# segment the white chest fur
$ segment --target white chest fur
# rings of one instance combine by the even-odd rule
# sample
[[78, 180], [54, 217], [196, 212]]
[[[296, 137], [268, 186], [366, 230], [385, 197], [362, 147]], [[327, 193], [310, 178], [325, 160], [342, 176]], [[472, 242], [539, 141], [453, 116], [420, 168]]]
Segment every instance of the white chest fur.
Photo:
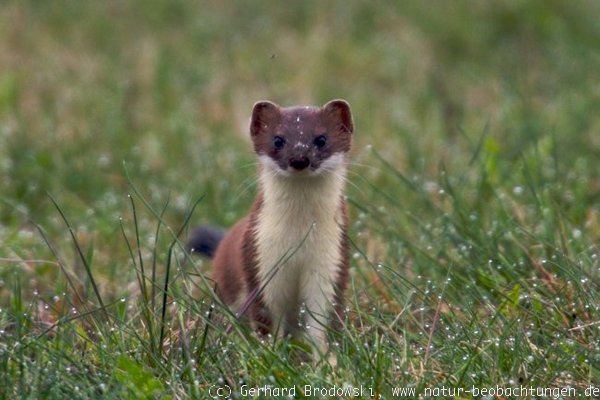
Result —
[[342, 225], [341, 196], [343, 195], [345, 166], [341, 164], [334, 170], [315, 177], [306, 177], [302, 178], [281, 176], [271, 171], [262, 171], [260, 178], [263, 195], [263, 204], [257, 220], [256, 230], [258, 271], [263, 293], [263, 300], [273, 317], [273, 323], [293, 331], [300, 305], [305, 304], [308, 313], [307, 324], [323, 324], [334, 300], [334, 286], [341, 258], [340, 243], [342, 236]]

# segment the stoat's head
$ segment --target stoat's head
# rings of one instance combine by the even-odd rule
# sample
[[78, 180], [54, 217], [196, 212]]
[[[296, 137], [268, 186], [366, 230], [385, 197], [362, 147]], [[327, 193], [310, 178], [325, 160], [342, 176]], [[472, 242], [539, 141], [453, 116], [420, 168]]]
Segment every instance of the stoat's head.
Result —
[[263, 167], [283, 176], [317, 176], [325, 172], [336, 170], [345, 164], [348, 151], [350, 150], [353, 132], [353, 124], [349, 104], [343, 100], [333, 100], [321, 107], [306, 106], [283, 108], [271, 102], [263, 101], [256, 103], [253, 109], [250, 127], [250, 131], [255, 150]]

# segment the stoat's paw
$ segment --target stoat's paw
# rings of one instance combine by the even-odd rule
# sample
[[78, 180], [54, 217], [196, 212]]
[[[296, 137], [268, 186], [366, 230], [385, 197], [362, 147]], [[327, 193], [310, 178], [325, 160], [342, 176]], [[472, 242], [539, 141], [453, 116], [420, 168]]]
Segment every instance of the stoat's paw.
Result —
[[333, 368], [336, 368], [337, 366], [337, 356], [332, 352], [330, 352], [327, 356], [327, 361], [329, 365]]

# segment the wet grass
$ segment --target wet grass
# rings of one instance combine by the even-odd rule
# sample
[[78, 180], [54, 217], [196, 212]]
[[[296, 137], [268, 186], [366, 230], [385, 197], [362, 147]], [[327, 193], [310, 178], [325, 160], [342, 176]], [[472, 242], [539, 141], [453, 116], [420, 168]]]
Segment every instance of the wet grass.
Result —
[[[329, 2], [219, 4], [133, 1], [129, 2], [7, 2], [0, 11], [0, 398], [209, 398], [209, 387], [229, 384], [238, 394], [243, 383], [253, 386], [296, 387], [298, 397], [305, 386], [333, 387], [364, 386], [389, 399], [394, 387], [414, 387], [419, 394], [432, 387], [524, 386], [584, 389], [600, 381], [600, 263], [598, 259], [600, 236], [600, 120], [598, 4], [591, 1], [385, 3]], [[247, 136], [247, 122], [253, 101], [266, 98], [284, 104], [320, 104], [337, 97], [348, 99], [355, 115], [356, 137], [348, 188], [351, 218], [352, 261], [346, 320], [342, 333], [329, 333], [339, 367], [303, 362], [306, 343], [260, 338], [238, 323], [212, 294], [208, 262], [187, 257], [181, 246], [189, 227], [205, 222], [228, 227], [247, 212], [256, 191], [255, 163]]]

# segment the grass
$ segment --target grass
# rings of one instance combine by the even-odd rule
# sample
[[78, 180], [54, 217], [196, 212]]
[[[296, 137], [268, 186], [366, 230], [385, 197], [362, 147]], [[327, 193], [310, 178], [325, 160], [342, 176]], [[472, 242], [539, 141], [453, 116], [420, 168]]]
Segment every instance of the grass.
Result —
[[[597, 1], [459, 2], [321, 2], [216, 4], [184, 2], [6, 2], [0, 10], [0, 398], [208, 398], [210, 386], [228, 384], [239, 393], [241, 384], [298, 388], [361, 385], [389, 399], [394, 387], [411, 387], [421, 394], [433, 387], [525, 386], [584, 389], [600, 382], [600, 204], [600, 80], [600, 49]], [[305, 343], [259, 338], [234, 319], [211, 294], [208, 262], [189, 259], [180, 246], [189, 226], [205, 222], [228, 227], [247, 212], [256, 191], [255, 162], [246, 133], [252, 102], [265, 98], [284, 104], [321, 104], [333, 98], [346, 98], [354, 109], [356, 133], [348, 193], [352, 225], [351, 285], [347, 293], [347, 319], [341, 334], [329, 333], [339, 367], [301, 362]]]

